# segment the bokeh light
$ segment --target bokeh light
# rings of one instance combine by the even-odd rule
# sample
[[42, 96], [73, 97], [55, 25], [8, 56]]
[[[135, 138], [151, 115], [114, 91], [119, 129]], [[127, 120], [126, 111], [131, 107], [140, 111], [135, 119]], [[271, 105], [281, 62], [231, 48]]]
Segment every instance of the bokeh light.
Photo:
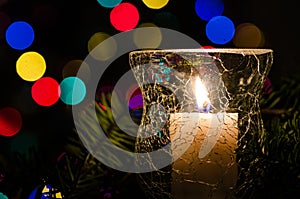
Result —
[[79, 68], [81, 72], [80, 73], [81, 76], [79, 78], [83, 80], [86, 84], [88, 82], [91, 76], [91, 71], [89, 65], [85, 62], [79, 59], [75, 59], [67, 62], [63, 67], [62, 73], [62, 77], [64, 78], [72, 76], [77, 76], [77, 72], [79, 71]]
[[206, 46], [202, 46], [199, 48], [204, 49], [214, 49], [214, 47], [209, 45], [204, 45]]
[[45, 77], [41, 78], [34, 83], [31, 90], [31, 94], [33, 99], [38, 105], [43, 106], [50, 106], [56, 103], [59, 99], [61, 91], [60, 90], [59, 83], [54, 79], [50, 77]]
[[110, 13], [110, 21], [112, 25], [116, 30], [121, 31], [128, 31], [136, 27], [139, 21], [139, 14], [138, 10], [133, 4], [129, 3], [125, 2], [127, 3], [121, 3], [113, 8]]
[[[128, 103], [128, 106], [130, 114], [132, 117], [133, 121], [137, 122], [138, 125], [142, 116], [143, 110], [143, 100], [141, 92], [140, 94], [134, 94], [130, 99]], [[136, 120], [137, 119], [139, 120]]]
[[19, 50], [23, 50], [31, 46], [34, 40], [34, 31], [30, 24], [24, 21], [18, 21], [11, 24], [10, 25], [7, 29], [6, 34], [6, 40], [9, 45], [14, 49]]
[[9, 26], [11, 22], [11, 20], [9, 16], [5, 13], [4, 12], [0, 12], [0, 39], [1, 41], [4, 37], [5, 39], [5, 34], [6, 30]]
[[176, 30], [180, 30], [180, 23], [178, 17], [173, 14], [172, 13], [163, 11], [163, 12], [158, 13], [154, 16], [153, 21], [158, 27], [168, 28], [169, 29]]
[[60, 82], [61, 93], [60, 98], [65, 104], [70, 105], [76, 105], [80, 103], [84, 98], [86, 94], [86, 87], [83, 81], [77, 77], [68, 77], [64, 79], [63, 79], [61, 83]]
[[[137, 29], [134, 30], [133, 37], [134, 42], [137, 47], [141, 49], [144, 48], [150, 49], [154, 49], [158, 47], [161, 43], [162, 39], [162, 34], [160, 30], [155, 24], [151, 23], [143, 23], [139, 25]], [[146, 27], [151, 27], [149, 28], [144, 28]]]
[[143, 106], [143, 101], [142, 94], [136, 94], [134, 95], [130, 98], [130, 99], [128, 104], [129, 108], [134, 110], [137, 109], [141, 109]]
[[160, 9], [162, 8], [168, 4], [169, 0], [142, 0], [145, 5], [149, 8], [154, 9]]
[[265, 40], [263, 32], [255, 25], [251, 23], [241, 23], [243, 24], [239, 24], [236, 28], [234, 37], [232, 41], [233, 41], [233, 43], [236, 47], [255, 48], [263, 46], [265, 42]]
[[[8, 199], [8, 197], [1, 192], [0, 192], [0, 199]], [[0, 2], [1, 3], [1, 2]], [[1, 5], [1, 4], [0, 5]]]
[[139, 118], [141, 118], [142, 114], [143, 106], [143, 99], [142, 95], [141, 90], [137, 83], [132, 83], [128, 89], [127, 88], [126, 94], [125, 96], [128, 104], [128, 108], [130, 112], [131, 116]]
[[42, 77], [44, 74], [46, 70], [46, 63], [43, 56], [40, 54], [36, 52], [30, 51], [31, 52], [26, 52], [21, 55], [18, 59], [16, 63], [16, 69], [17, 73], [23, 80], [30, 81], [35, 81]]
[[[104, 32], [96, 32], [98, 33], [94, 33], [90, 38], [88, 42], [88, 51], [90, 54], [94, 59], [103, 61], [107, 60], [115, 55], [117, 51], [117, 44], [114, 38], [112, 37], [108, 34]], [[100, 44], [101, 42], [101, 46], [97, 46]]]
[[97, 0], [98, 3], [102, 6], [106, 8], [112, 8], [116, 6], [122, 2], [122, 0]]
[[131, 84], [129, 88], [128, 88], [126, 92], [125, 97], [127, 101], [130, 101], [130, 98], [135, 95], [138, 94], [142, 93], [141, 92], [140, 88], [137, 83], [132, 83], [134, 84]]
[[21, 129], [22, 128], [23, 120], [21, 115], [19, 111], [14, 108], [10, 107], [5, 107], [0, 109], [0, 135], [4, 136], [8, 136], [8, 137], [16, 135]]
[[206, 25], [206, 34], [209, 40], [214, 43], [217, 44], [225, 44], [232, 40], [234, 36], [235, 32], [235, 27], [233, 22], [228, 17], [224, 16], [215, 16], [217, 17], [213, 17]]
[[37, 191], [38, 191], [38, 187], [36, 187], [30, 194], [28, 198], [29, 199], [36, 199]]
[[224, 9], [224, 5], [223, 0], [197, 0], [195, 3], [195, 9], [196, 13], [200, 19], [205, 20], [203, 21], [208, 21], [212, 18], [216, 16], [221, 16], [223, 13]]

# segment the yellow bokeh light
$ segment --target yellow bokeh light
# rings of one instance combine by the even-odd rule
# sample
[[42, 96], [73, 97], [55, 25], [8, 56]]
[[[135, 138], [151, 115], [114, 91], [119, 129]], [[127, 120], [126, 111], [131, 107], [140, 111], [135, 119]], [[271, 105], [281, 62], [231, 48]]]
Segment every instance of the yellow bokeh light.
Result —
[[94, 33], [90, 38], [88, 42], [88, 52], [90, 52], [99, 44], [105, 40], [110, 37], [110, 35], [106, 33], [102, 32], [96, 32], [98, 33]]
[[151, 23], [142, 23], [142, 24], [138, 26], [138, 28], [134, 30], [134, 34], [133, 36], [134, 42], [137, 47], [141, 49], [154, 49], [158, 47], [161, 43], [162, 39], [162, 35], [161, 31], [155, 24]]
[[34, 52], [30, 51], [30, 52], [23, 53], [18, 59], [16, 63], [16, 70], [18, 75], [23, 79], [27, 81], [35, 81], [41, 78], [44, 74], [46, 70], [46, 63], [43, 56], [36, 52]]
[[166, 6], [169, 1], [170, 0], [143, 0], [143, 3], [148, 7], [152, 9], [160, 9], [165, 6]]
[[262, 31], [255, 25], [251, 23], [243, 23], [239, 25], [238, 25], [236, 29], [234, 39], [233, 37], [233, 42], [236, 47], [240, 47], [251, 48], [261, 47], [264, 45], [265, 41], [264, 35]]
[[88, 50], [92, 57], [98, 60], [103, 60], [101, 61], [107, 60], [115, 55], [117, 50], [117, 44], [113, 37], [112, 38], [109, 34], [102, 32], [98, 32], [94, 34], [93, 34], [89, 40], [88, 43]]

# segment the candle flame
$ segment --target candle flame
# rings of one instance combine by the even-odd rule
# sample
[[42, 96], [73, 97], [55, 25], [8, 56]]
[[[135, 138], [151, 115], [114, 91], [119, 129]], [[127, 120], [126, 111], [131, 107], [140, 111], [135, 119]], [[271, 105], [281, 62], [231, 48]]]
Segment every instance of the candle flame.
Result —
[[198, 110], [202, 112], [208, 112], [210, 108], [210, 101], [208, 97], [208, 93], [204, 85], [198, 76], [196, 79], [196, 87], [195, 85], [196, 92], [195, 90], [196, 98], [197, 102]]

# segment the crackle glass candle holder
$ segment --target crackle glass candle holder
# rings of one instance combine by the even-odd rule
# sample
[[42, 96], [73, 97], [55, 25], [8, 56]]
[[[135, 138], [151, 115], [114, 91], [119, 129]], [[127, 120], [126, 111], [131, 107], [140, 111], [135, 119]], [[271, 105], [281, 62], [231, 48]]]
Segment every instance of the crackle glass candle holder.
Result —
[[187, 199], [198, 198], [215, 198], [221, 199], [234, 197], [234, 190], [239, 184], [240, 180], [250, 163], [251, 159], [244, 161], [243, 156], [251, 156], [251, 151], [258, 150], [264, 131], [259, 104], [262, 88], [273, 62], [273, 50], [267, 49], [213, 48], [215, 49], [174, 49], [152, 50], [138, 50], [130, 52], [129, 57], [130, 66], [142, 92], [143, 102], [143, 113], [137, 136], [135, 151], [144, 157], [135, 162], [142, 167], [148, 168], [148, 172], [143, 172], [138, 174], [140, 184], [150, 198], [183, 198]]

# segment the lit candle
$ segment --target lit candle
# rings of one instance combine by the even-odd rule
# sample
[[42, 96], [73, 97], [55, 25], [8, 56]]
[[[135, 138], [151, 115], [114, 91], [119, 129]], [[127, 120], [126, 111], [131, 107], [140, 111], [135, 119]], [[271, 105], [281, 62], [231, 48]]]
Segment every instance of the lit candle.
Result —
[[209, 113], [210, 103], [206, 89], [199, 78], [196, 79], [195, 91], [199, 112], [181, 113], [175, 113], [170, 115], [170, 132], [172, 156], [175, 160], [172, 165], [172, 193], [175, 199], [179, 199], [183, 198], [187, 199], [202, 198], [225, 198], [231, 194], [231, 188], [235, 185], [238, 175], [238, 168], [236, 162], [235, 150], [237, 147], [237, 140], [238, 132], [237, 123], [238, 113]]

